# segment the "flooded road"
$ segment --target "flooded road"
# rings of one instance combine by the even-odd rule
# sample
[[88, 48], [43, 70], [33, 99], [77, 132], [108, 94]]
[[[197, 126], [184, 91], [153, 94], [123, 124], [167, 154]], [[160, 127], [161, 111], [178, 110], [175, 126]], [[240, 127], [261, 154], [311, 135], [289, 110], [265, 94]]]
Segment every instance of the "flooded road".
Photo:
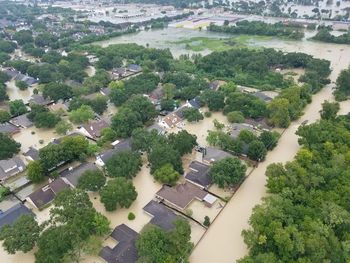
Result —
[[[298, 120], [292, 123], [281, 137], [278, 146], [271, 152], [267, 156], [266, 160], [258, 166], [243, 184], [211, 226], [193, 252], [190, 259], [190, 263], [210, 263], [214, 262], [227, 263], [234, 262], [247, 254], [247, 248], [241, 235], [242, 230], [249, 228], [248, 220], [252, 212], [253, 207], [261, 202], [261, 198], [266, 195], [266, 190], [265, 186], [266, 180], [265, 172], [268, 165], [274, 163], [291, 161], [299, 149], [298, 138], [295, 133], [300, 124], [306, 120], [313, 122], [319, 119], [319, 112], [321, 109], [321, 103], [325, 100], [333, 100], [332, 88], [335, 84], [330, 84], [314, 96], [312, 103], [305, 108], [305, 114]], [[330, 60], [333, 71], [330, 77], [332, 82], [334, 82], [341, 70], [347, 68], [350, 62], [350, 46], [342, 45], [335, 45], [306, 41], [292, 43], [280, 41], [268, 41], [255, 44], [258, 46], [264, 46], [278, 49], [289, 52], [297, 51], [307, 53], [319, 58], [324, 58]], [[347, 114], [350, 110], [350, 102], [341, 103], [341, 114]]]

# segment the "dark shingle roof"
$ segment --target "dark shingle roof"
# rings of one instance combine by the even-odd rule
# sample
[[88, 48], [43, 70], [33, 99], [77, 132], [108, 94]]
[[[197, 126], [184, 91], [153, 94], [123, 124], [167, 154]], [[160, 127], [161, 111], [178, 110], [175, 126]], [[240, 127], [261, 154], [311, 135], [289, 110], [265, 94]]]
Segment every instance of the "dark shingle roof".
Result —
[[99, 256], [104, 259], [108, 263], [135, 263], [138, 258], [137, 248], [136, 250], [135, 242], [139, 234], [124, 224], [123, 224], [116, 227], [110, 236], [119, 243], [113, 248], [106, 246], [100, 251]]
[[13, 225], [13, 224], [20, 216], [28, 214], [34, 217], [34, 215], [32, 211], [21, 203], [18, 204], [12, 207], [4, 212], [0, 213], [0, 229], [5, 225]]
[[27, 116], [28, 114], [29, 113], [25, 114], [12, 118], [10, 121], [13, 125], [19, 126], [24, 128], [28, 128], [32, 126], [33, 126], [33, 122], [29, 120]]
[[189, 181], [206, 188], [211, 185], [212, 181], [211, 176], [210, 178], [209, 172], [210, 166], [204, 164], [197, 161], [194, 161], [190, 164], [189, 169], [190, 167], [190, 172], [185, 175], [185, 178]]
[[28, 151], [22, 154], [25, 155], [23, 156], [29, 157], [34, 160], [38, 160], [39, 158], [39, 151], [36, 149], [32, 147], [29, 147]]
[[79, 178], [82, 176], [85, 171], [92, 170], [96, 170], [98, 169], [96, 165], [92, 163], [82, 163], [77, 167], [73, 169], [67, 169], [62, 172], [61, 171], [61, 176], [66, 178], [73, 186], [77, 186]]
[[198, 97], [195, 97], [195, 98], [188, 101], [188, 102], [192, 107], [196, 109], [200, 109], [201, 108], [201, 104], [200, 97], [196, 96]]
[[132, 150], [131, 149], [131, 139], [127, 139], [123, 141], [122, 141], [119, 143], [112, 149], [106, 151], [100, 155], [101, 160], [105, 163], [114, 155], [121, 152], [126, 151]]
[[164, 205], [153, 200], [152, 200], [142, 209], [153, 217], [152, 218], [150, 222], [150, 223], [158, 226], [165, 230], [171, 230], [174, 226], [173, 222], [180, 218], [171, 210]]
[[2, 123], [4, 124], [0, 124], [0, 133], [8, 134], [12, 134], [16, 133], [20, 131], [20, 129], [14, 125], [13, 125], [9, 123]]

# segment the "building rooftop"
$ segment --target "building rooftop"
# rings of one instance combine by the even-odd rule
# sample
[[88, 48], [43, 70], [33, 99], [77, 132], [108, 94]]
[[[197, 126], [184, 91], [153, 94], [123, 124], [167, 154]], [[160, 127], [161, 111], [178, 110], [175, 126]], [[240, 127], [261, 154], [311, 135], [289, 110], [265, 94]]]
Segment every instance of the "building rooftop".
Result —
[[78, 183], [79, 178], [83, 175], [83, 173], [89, 170], [90, 171], [96, 170], [98, 169], [96, 165], [92, 163], [90, 163], [86, 162], [88, 163], [83, 163], [76, 167], [72, 169], [67, 169], [61, 172], [60, 175], [64, 178], [66, 178], [71, 185], [72, 186], [76, 187]]
[[116, 145], [115, 145], [113, 149], [108, 150], [99, 155], [99, 157], [103, 162], [104, 164], [114, 155], [124, 151], [130, 151], [131, 149], [131, 139], [129, 138], [130, 139], [126, 139], [120, 142]]
[[210, 186], [212, 182], [212, 179], [209, 174], [210, 166], [207, 165], [197, 161], [193, 161], [189, 166], [190, 170], [185, 176], [186, 180], [195, 184], [201, 187], [202, 187], [206, 188]]
[[168, 208], [164, 205], [160, 203], [153, 200], [151, 200], [143, 209], [145, 212], [152, 216], [150, 223], [159, 227], [165, 230], [169, 230], [173, 229], [174, 225], [174, 221], [175, 221], [180, 218], [179, 216], [175, 214], [172, 210]]
[[219, 149], [211, 147], [206, 147], [203, 153], [203, 161], [205, 161], [209, 163], [211, 163], [215, 161], [218, 161], [227, 157], [232, 157], [232, 155], [231, 154]]
[[138, 255], [136, 247], [135, 242], [139, 234], [124, 224], [121, 224], [115, 228], [111, 234], [111, 237], [119, 243], [115, 247], [111, 248], [108, 246], [105, 247], [100, 251], [99, 256], [104, 259], [108, 263], [134, 263], [138, 260]]
[[[81, 128], [82, 128], [86, 131], [83, 131], [84, 135], [86, 135], [94, 139], [99, 138], [101, 135], [102, 130], [110, 126], [108, 124], [107, 122], [103, 120], [98, 120], [100, 121], [90, 121], [82, 126]], [[87, 133], [87, 134], [84, 133], [88, 132]]]
[[33, 126], [33, 122], [28, 119], [28, 113], [12, 118], [9, 122], [18, 127], [26, 128], [30, 128], [29, 127]]
[[25, 215], [29, 215], [34, 217], [34, 213], [28, 208], [21, 203], [18, 204], [3, 212], [0, 212], [0, 230], [3, 226], [8, 225], [13, 225], [14, 223], [20, 216]]
[[0, 160], [0, 180], [5, 180], [10, 177], [15, 175], [21, 172], [25, 169], [25, 165], [23, 161], [17, 156], [13, 157], [13, 158], [5, 160]]
[[248, 124], [242, 123], [234, 123], [233, 125], [232, 123], [231, 133], [230, 131], [230, 136], [235, 139], [236, 138], [238, 137], [241, 131], [246, 130], [247, 130], [255, 134], [256, 132], [256, 131], [253, 126]]
[[196, 109], [200, 109], [201, 107], [201, 102], [199, 96], [196, 97], [188, 101], [188, 104], [192, 107]]
[[53, 103], [51, 102], [53, 101], [48, 98], [44, 98], [42, 95], [38, 94], [34, 94], [30, 97], [32, 98], [28, 101], [30, 105], [31, 104], [35, 104], [45, 106], [51, 104], [49, 103]]
[[[165, 185], [156, 193], [157, 197], [169, 203], [182, 210], [184, 210], [192, 201], [196, 199], [200, 201], [203, 201], [210, 198], [207, 197], [211, 195], [202, 189], [188, 182], [185, 183], [177, 185], [172, 187]], [[210, 205], [212, 204], [207, 204]]]
[[1, 124], [0, 125], [0, 133], [9, 134], [14, 134], [20, 132], [20, 129], [14, 125], [9, 123], [3, 123]]

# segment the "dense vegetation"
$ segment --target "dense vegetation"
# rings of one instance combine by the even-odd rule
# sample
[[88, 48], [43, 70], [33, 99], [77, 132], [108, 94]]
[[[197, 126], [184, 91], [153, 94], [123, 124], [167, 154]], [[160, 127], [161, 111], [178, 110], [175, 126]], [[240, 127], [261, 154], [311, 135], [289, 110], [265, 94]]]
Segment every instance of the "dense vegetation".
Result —
[[255, 208], [250, 220], [252, 229], [244, 231], [244, 238], [250, 250], [250, 255], [241, 260], [240, 263], [265, 262], [347, 262], [349, 258], [348, 244], [349, 240], [350, 212], [348, 196], [350, 184], [348, 156], [350, 148], [349, 140], [350, 132], [350, 119], [348, 115], [335, 118], [328, 118], [307, 126], [301, 126], [296, 133], [300, 136], [299, 142], [302, 147], [296, 155], [295, 160], [284, 165], [279, 163], [270, 165], [266, 173], [268, 180], [267, 184], [268, 190], [272, 195], [266, 198], [263, 204]]
[[336, 100], [340, 101], [345, 100], [347, 99], [350, 94], [350, 66], [348, 69], [342, 70], [338, 77], [336, 81], [336, 89], [334, 93]]
[[214, 32], [220, 32], [236, 34], [261, 35], [266, 36], [286, 37], [290, 39], [299, 40], [303, 38], [304, 34], [299, 28], [295, 28], [286, 26], [281, 22], [273, 24], [267, 23], [260, 21], [241, 21], [236, 23], [236, 25], [232, 26], [225, 25], [223, 26], [219, 26], [212, 23], [207, 29]]
[[344, 44], [350, 44], [350, 34], [349, 32], [336, 36], [332, 35], [330, 30], [327, 28], [322, 28], [322, 29], [317, 32], [317, 33], [312, 39], [319, 41], [331, 43]]

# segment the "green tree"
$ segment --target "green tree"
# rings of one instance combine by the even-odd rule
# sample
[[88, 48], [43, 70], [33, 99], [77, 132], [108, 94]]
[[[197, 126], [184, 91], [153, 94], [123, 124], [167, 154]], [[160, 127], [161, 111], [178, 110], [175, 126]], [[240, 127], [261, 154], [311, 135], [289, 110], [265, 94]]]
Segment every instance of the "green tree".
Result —
[[132, 111], [138, 113], [143, 124], [153, 119], [157, 115], [157, 111], [156, 111], [154, 106], [150, 101], [149, 99], [142, 95], [133, 95], [130, 99], [125, 102], [123, 106], [128, 108]]
[[9, 112], [2, 110], [0, 110], [0, 123], [4, 123], [10, 120], [11, 118], [11, 114], [10, 116]]
[[7, 135], [2, 133], [0, 133], [0, 160], [11, 158], [12, 158], [14, 154], [18, 153], [20, 150], [21, 144], [17, 142], [11, 138]]
[[137, 193], [134, 186], [133, 186], [132, 182], [122, 177], [119, 177], [112, 180], [108, 181], [107, 185], [103, 187], [100, 191], [101, 201], [104, 205], [107, 211], [113, 211], [117, 209], [117, 207], [124, 208], [129, 208], [133, 202], [137, 197]]
[[24, 252], [24, 253], [28, 252], [33, 249], [39, 237], [41, 229], [38, 224], [36, 220], [30, 215], [22, 215], [14, 222], [12, 226], [8, 225], [3, 226], [0, 232], [0, 240], [3, 241], [2, 245], [6, 251], [10, 254], [14, 254], [18, 251]]
[[209, 173], [214, 183], [221, 187], [221, 188], [233, 186], [241, 181], [245, 175], [246, 170], [246, 166], [243, 164], [241, 162], [238, 158], [234, 157], [227, 157], [223, 159], [215, 162], [214, 162], [213, 166], [210, 168]]
[[267, 152], [267, 150], [263, 142], [256, 140], [255, 140], [250, 143], [249, 142], [249, 146], [247, 156], [252, 160], [257, 161], [261, 161], [265, 159]]
[[175, 185], [179, 178], [180, 178], [180, 174], [176, 171], [174, 169], [172, 165], [170, 164], [166, 164], [156, 170], [153, 174], [154, 178], [158, 181], [164, 184]]
[[340, 108], [340, 107], [339, 103], [335, 102], [334, 103], [326, 101], [325, 100], [322, 104], [322, 109], [320, 112], [322, 120], [323, 119], [329, 120], [330, 119], [335, 119]]
[[175, 170], [181, 174], [183, 173], [183, 170], [181, 156], [177, 150], [173, 149], [170, 145], [163, 143], [158, 143], [153, 146], [151, 151], [148, 156], [148, 159], [151, 165], [151, 173], [153, 173], [158, 169], [164, 165], [167, 164], [171, 164]]
[[139, 153], [135, 152], [128, 151], [124, 151], [114, 155], [107, 161], [106, 165], [107, 175], [110, 177], [124, 177], [128, 179], [132, 179], [140, 170], [142, 165], [141, 155]]
[[243, 115], [240, 111], [232, 111], [234, 112], [230, 112], [227, 114], [227, 118], [230, 123], [243, 123], [245, 119]]
[[290, 120], [289, 109], [289, 102], [287, 99], [283, 98], [276, 98], [269, 103], [267, 107], [269, 112], [269, 122], [273, 125], [283, 128], [285, 128], [289, 126], [291, 119]]
[[207, 215], [206, 217], [205, 215], [203, 225], [207, 227], [211, 226], [210, 225], [210, 219]]
[[21, 90], [26, 90], [28, 88], [28, 84], [26, 82], [19, 80], [18, 79], [15, 83], [16, 86]]
[[267, 150], [271, 150], [277, 146], [278, 140], [280, 136], [278, 132], [276, 132], [264, 131], [260, 134], [259, 139], [265, 146]]
[[91, 107], [86, 105], [82, 105], [81, 107], [76, 110], [71, 111], [69, 114], [69, 120], [77, 124], [86, 122], [89, 120], [94, 118], [94, 113]]
[[10, 101], [9, 104], [10, 112], [12, 116], [18, 116], [23, 114], [27, 112], [27, 108], [23, 102], [23, 100], [12, 100], [14, 101]]
[[183, 130], [177, 133], [173, 133], [169, 134], [168, 139], [169, 143], [173, 148], [179, 152], [181, 156], [185, 154], [191, 153], [194, 146], [198, 145], [197, 144], [196, 139], [198, 138], [194, 135], [190, 134], [185, 130]]
[[55, 125], [55, 129], [56, 133], [62, 135], [66, 135], [68, 131], [72, 130], [73, 128], [72, 124], [66, 121], [62, 120], [60, 121]]
[[209, 89], [203, 92], [200, 97], [203, 102], [207, 105], [210, 111], [218, 111], [223, 109], [225, 105], [225, 97], [224, 93], [220, 91], [216, 91]]
[[27, 178], [34, 183], [38, 183], [44, 180], [45, 176], [45, 171], [43, 166], [40, 161], [33, 161], [29, 163], [27, 167]]
[[185, 119], [190, 122], [197, 122], [204, 119], [203, 115], [198, 111], [200, 110], [190, 107], [183, 109], [183, 114]]
[[122, 107], [118, 112], [112, 119], [112, 123], [111, 126], [112, 128], [116, 133], [118, 137], [126, 138], [129, 137], [136, 128], [142, 127], [142, 123], [140, 114], [131, 110], [130, 108], [126, 108]]
[[78, 180], [78, 184], [77, 187], [84, 190], [91, 191], [98, 191], [105, 185], [106, 181], [106, 179], [103, 173], [99, 170], [88, 170], [87, 172], [86, 170]]
[[43, 95], [46, 99], [48, 97], [55, 101], [60, 100], [58, 99], [63, 99], [63, 100], [71, 98], [73, 94], [72, 89], [73, 88], [65, 84], [51, 82], [45, 85], [44, 86], [43, 91]]

